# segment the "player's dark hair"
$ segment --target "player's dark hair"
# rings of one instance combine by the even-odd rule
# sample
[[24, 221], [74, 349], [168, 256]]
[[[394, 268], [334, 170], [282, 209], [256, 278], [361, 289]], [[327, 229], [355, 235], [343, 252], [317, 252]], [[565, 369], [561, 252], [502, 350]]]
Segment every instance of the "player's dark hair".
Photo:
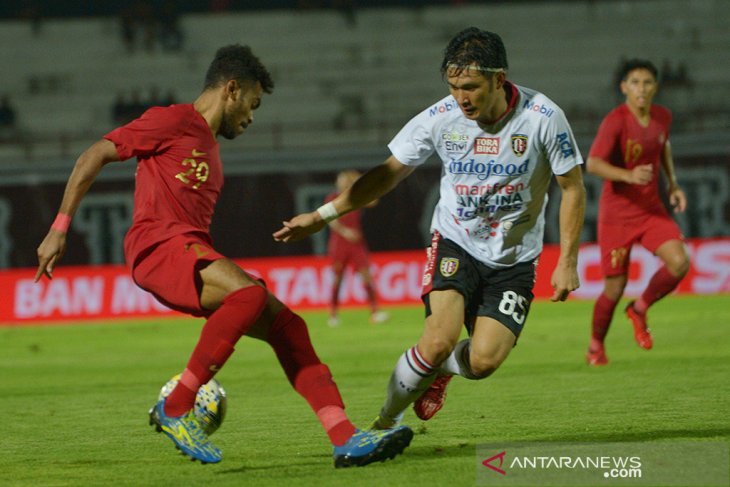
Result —
[[218, 49], [214, 59], [211, 63], [206, 74], [204, 86], [204, 90], [215, 87], [232, 79], [236, 80], [240, 83], [247, 81], [260, 82], [265, 93], [273, 93], [274, 83], [270, 74], [258, 58], [252, 52], [249, 46], [237, 44], [222, 47]]
[[473, 27], [469, 27], [456, 34], [448, 44], [444, 52], [444, 56], [441, 66], [441, 74], [445, 75], [449, 66], [456, 66], [460, 68], [464, 68], [471, 65], [475, 65], [483, 70], [486, 74], [491, 70], [508, 69], [507, 54], [502, 39], [498, 34]]
[[626, 61], [622, 64], [619, 70], [619, 81], [625, 81], [627, 78], [630, 72], [636, 69], [645, 69], [649, 71], [657, 81], [658, 79], [658, 71], [655, 65], [651, 61], [644, 59], [637, 58], [633, 58]]

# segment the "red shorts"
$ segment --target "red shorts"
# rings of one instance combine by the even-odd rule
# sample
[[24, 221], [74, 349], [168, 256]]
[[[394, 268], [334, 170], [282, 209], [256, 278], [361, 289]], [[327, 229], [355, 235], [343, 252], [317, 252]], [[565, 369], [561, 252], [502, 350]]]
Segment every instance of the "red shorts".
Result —
[[604, 223], [599, 223], [598, 230], [598, 238], [601, 254], [601, 267], [603, 275], [607, 277], [623, 275], [628, 273], [632, 245], [638, 243], [653, 253], [665, 242], [676, 239], [683, 240], [683, 236], [680, 229], [674, 220], [667, 215], [651, 215], [646, 220], [638, 222], [632, 221]]
[[335, 266], [340, 266], [344, 270], [348, 265], [351, 266], [356, 270], [360, 270], [369, 266], [369, 255], [367, 247], [361, 244], [351, 244], [338, 239], [330, 243], [328, 253]]
[[201, 283], [197, 271], [208, 263], [225, 257], [212, 248], [210, 240], [203, 234], [189, 233], [175, 236], [138, 253], [132, 268], [132, 276], [137, 285], [154, 295], [158, 301], [172, 309], [195, 316], [209, 316], [213, 311], [202, 308], [199, 299]]

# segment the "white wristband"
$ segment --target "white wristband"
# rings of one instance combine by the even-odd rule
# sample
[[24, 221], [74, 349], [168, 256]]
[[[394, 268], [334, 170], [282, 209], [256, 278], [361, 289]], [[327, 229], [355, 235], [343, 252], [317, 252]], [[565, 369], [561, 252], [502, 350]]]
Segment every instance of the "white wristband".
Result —
[[332, 221], [339, 217], [339, 215], [333, 203], [334, 202], [329, 202], [316, 209], [322, 219], [327, 223]]

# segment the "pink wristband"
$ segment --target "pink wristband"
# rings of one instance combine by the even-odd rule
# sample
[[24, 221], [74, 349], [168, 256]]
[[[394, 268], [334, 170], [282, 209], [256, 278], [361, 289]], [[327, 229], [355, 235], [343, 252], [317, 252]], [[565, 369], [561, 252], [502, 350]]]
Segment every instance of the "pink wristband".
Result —
[[54, 222], [51, 227], [51, 229], [59, 231], [65, 233], [67, 233], [71, 220], [70, 216], [62, 213], [58, 213]]

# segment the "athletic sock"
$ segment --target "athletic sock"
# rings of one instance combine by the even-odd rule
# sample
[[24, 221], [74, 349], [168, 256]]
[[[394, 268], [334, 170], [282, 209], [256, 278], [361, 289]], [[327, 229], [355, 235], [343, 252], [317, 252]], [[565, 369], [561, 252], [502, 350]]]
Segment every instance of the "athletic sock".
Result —
[[672, 275], [665, 266], [662, 266], [651, 278], [647, 287], [638, 300], [634, 304], [634, 309], [641, 314], [645, 314], [648, 308], [654, 303], [668, 294], [678, 286], [682, 278]]
[[618, 302], [612, 300], [602, 293], [596, 301], [594, 306], [592, 323], [591, 350], [594, 350], [599, 347], [603, 347], [603, 343], [606, 336], [612, 320], [614, 312]]
[[470, 339], [464, 339], [457, 344], [451, 353], [439, 368], [439, 373], [446, 375], [458, 375], [471, 380], [479, 380], [480, 378], [472, 373], [469, 361], [470, 345]]
[[341, 280], [335, 279], [331, 292], [330, 305], [330, 316], [337, 316], [339, 305], [339, 295], [341, 284]]
[[225, 363], [233, 352], [236, 343], [256, 321], [266, 305], [268, 291], [261, 286], [255, 285], [237, 290], [226, 296], [217, 310], [212, 313], [202, 329], [200, 337], [179, 382], [165, 402], [165, 414], [175, 417], [180, 416], [193, 407], [198, 389], [212, 378]]
[[350, 422], [344, 410], [344, 405], [336, 385], [332, 378], [329, 368], [323, 364], [306, 367], [298, 374], [294, 388], [303, 396], [317, 416], [325, 431], [333, 445], [338, 446], [344, 445], [356, 431], [356, 427]]
[[378, 310], [377, 299], [377, 295], [374, 287], [371, 281], [365, 287], [368, 298], [369, 303], [371, 312], [371, 314], [376, 313]]
[[388, 424], [398, 424], [406, 408], [418, 398], [429, 387], [436, 377], [436, 369], [422, 357], [415, 346], [405, 351], [401, 356], [395, 366], [388, 385], [386, 400], [380, 412], [381, 421]]
[[303, 319], [285, 307], [275, 318], [270, 328], [267, 340], [272, 347], [288, 379], [297, 392], [303, 396], [317, 416], [333, 445], [342, 446], [355, 433], [356, 428], [349, 420], [344, 410], [344, 404], [338, 389], [327, 366], [321, 363], [312, 346], [306, 325]]

